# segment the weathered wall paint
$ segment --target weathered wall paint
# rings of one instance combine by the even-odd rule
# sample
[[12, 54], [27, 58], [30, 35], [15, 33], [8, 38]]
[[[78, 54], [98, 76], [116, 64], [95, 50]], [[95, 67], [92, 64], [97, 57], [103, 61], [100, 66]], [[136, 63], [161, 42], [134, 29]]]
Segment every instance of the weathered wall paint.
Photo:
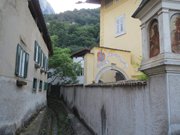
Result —
[[[113, 0], [109, 5], [105, 5], [104, 2], [104, 0], [101, 1], [100, 20], [100, 47], [105, 47], [119, 49], [130, 51], [133, 53], [133, 56], [137, 57], [141, 56], [142, 52], [141, 40], [141, 36], [140, 21], [131, 17], [134, 12], [138, 7], [141, 1], [142, 0], [118, 0], [120, 1]], [[125, 18], [125, 23], [124, 21], [125, 27], [125, 34], [118, 36], [116, 34], [116, 18], [120, 16], [124, 16]]]
[[[17, 129], [23, 125], [25, 121], [27, 121], [31, 116], [34, 113], [40, 108], [46, 104], [46, 91], [41, 91], [33, 92], [32, 84], [33, 80], [33, 77], [35, 77], [39, 80], [47, 81], [47, 74], [43, 73], [40, 73], [40, 69], [35, 70], [34, 65], [34, 41], [37, 40], [41, 48], [48, 58], [48, 51], [46, 45], [38, 28], [29, 10], [28, 5], [28, 0], [0, 0], [0, 60], [0, 135], [13, 135]], [[21, 42], [21, 39], [25, 44], [24, 48], [29, 55], [28, 77], [24, 79], [28, 84], [22, 87], [17, 87], [16, 84], [17, 77], [15, 76], [15, 72], [16, 50], [17, 44]]]
[[[138, 79], [142, 75], [138, 70], [139, 67], [141, 62], [142, 56], [141, 34], [140, 21], [131, 17], [132, 15], [138, 7], [141, 1], [142, 0], [111, 0], [110, 4], [105, 5], [105, 0], [101, 0], [100, 17], [100, 42], [99, 47], [94, 47], [96, 48], [91, 49], [91, 55], [87, 54], [85, 54], [89, 56], [85, 56], [85, 61], [88, 61], [89, 65], [91, 65], [91, 66], [85, 65], [86, 70], [85, 75], [85, 80], [86, 78], [85, 84], [90, 84], [93, 82], [97, 83], [99, 81], [98, 78], [102, 75], [100, 72], [105, 72], [111, 70], [111, 69], [106, 70], [104, 71], [103, 68], [108, 67], [106, 68], [110, 67], [113, 68], [112, 64], [113, 65], [114, 65], [119, 69], [123, 71], [121, 73], [125, 76], [127, 80]], [[124, 21], [123, 25], [125, 30], [123, 34], [121, 35], [117, 35], [116, 30], [117, 32], [117, 20], [120, 16], [124, 16]], [[108, 76], [103, 76], [101, 80], [105, 82], [111, 82], [114, 80], [114, 76], [115, 75], [111, 74], [112, 77]], [[101, 50], [103, 55], [104, 53], [105, 55], [105, 60], [100, 62], [97, 61], [97, 55]], [[88, 74], [86, 74], [90, 72], [92, 75]], [[94, 64], [93, 69], [92, 67]], [[120, 50], [125, 50], [123, 51]]]
[[[63, 98], [64, 100], [71, 109], [76, 108], [80, 116], [94, 132], [98, 135], [168, 135], [170, 125], [169, 127], [168, 104], [168, 94], [165, 83], [168, 76], [163, 74], [161, 75], [157, 75], [150, 78], [145, 86], [112, 86], [114, 85], [108, 87], [101, 85], [94, 87], [77, 86], [71, 87], [61, 87], [59, 97]], [[178, 111], [177, 108], [179, 108], [175, 102], [176, 107], [176, 111]]]
[[[105, 74], [104, 79], [104, 80], [108, 80], [105, 82], [115, 82], [115, 79], [114, 74], [111, 73], [111, 75], [107, 75], [106, 73], [112, 69], [120, 72], [125, 76], [126, 80], [129, 80], [138, 79], [136, 78], [142, 74], [138, 71], [138, 66], [133, 65], [132, 58], [132, 53], [128, 51], [125, 51], [116, 49], [97, 47], [95, 47], [91, 49], [91, 52], [86, 54], [84, 58], [85, 62], [84, 72], [85, 78], [85, 84], [90, 84], [94, 82], [97, 83], [103, 76], [101, 75]], [[99, 53], [103, 54], [104, 58], [105, 59], [98, 59], [98, 55]], [[110, 77], [111, 76], [113, 77]]]

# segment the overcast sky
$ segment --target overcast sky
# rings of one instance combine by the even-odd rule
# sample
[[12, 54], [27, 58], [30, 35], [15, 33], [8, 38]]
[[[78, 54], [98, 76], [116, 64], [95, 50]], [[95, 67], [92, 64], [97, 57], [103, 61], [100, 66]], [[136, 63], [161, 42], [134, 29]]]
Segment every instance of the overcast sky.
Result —
[[77, 1], [86, 1], [84, 0], [47, 0], [51, 5], [56, 13], [65, 12], [63, 11], [71, 10], [71, 11], [75, 9], [89, 8], [93, 9], [91, 8], [97, 8], [101, 5], [95, 4], [90, 4], [84, 3], [80, 4], [76, 4]]

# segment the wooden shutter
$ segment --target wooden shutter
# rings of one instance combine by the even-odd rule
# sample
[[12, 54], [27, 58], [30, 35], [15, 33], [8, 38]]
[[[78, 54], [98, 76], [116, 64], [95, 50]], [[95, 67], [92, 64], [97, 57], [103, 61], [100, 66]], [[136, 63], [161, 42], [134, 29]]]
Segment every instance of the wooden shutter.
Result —
[[40, 46], [38, 46], [38, 63], [40, 66], [41, 56], [41, 54], [40, 56], [41, 52]]
[[26, 78], [27, 77], [28, 69], [29, 58], [29, 54], [26, 53], [25, 57], [25, 61], [24, 72], [24, 78]]
[[15, 71], [15, 75], [19, 76], [17, 75], [19, 75], [19, 70], [20, 60], [20, 56], [21, 48], [19, 44], [17, 45], [16, 56], [16, 60]]
[[44, 53], [43, 56], [43, 68], [45, 69], [46, 57]]
[[37, 45], [35, 40], [34, 49], [34, 60], [36, 63], [36, 57]]
[[45, 65], [45, 71], [48, 71], [48, 58], [46, 56]]

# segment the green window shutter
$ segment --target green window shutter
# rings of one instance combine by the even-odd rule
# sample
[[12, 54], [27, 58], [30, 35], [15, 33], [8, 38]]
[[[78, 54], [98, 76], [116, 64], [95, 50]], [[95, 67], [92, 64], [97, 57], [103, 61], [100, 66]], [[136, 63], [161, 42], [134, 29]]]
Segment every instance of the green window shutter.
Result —
[[42, 49], [40, 52], [40, 64], [42, 67]]
[[36, 57], [37, 45], [36, 41], [35, 40], [34, 49], [34, 61], [36, 61]]
[[19, 44], [17, 45], [16, 56], [16, 60], [15, 71], [15, 75], [19, 76], [17, 75], [19, 75], [19, 70], [20, 60], [20, 56], [21, 48]]
[[27, 78], [28, 68], [29, 58], [29, 54], [26, 53], [25, 59], [24, 72], [24, 78]]
[[41, 56], [42, 58], [41, 53], [41, 49], [39, 45], [38, 48], [39, 46], [38, 57], [38, 64], [41, 65]]
[[45, 69], [46, 57], [44, 53], [43, 56], [43, 68]]
[[38, 65], [40, 62], [40, 47], [38, 45]]
[[45, 65], [45, 71], [48, 71], [48, 58], [46, 56], [46, 58], [45, 62], [46, 60]]
[[46, 61], [47, 65], [46, 63], [46, 69], [48, 72], [48, 58], [46, 58], [47, 63]]

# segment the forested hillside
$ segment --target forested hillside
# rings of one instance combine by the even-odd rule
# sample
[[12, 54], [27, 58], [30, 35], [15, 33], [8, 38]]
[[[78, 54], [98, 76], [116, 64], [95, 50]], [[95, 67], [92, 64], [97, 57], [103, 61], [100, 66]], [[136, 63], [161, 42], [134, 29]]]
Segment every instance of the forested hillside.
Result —
[[45, 15], [45, 18], [47, 25], [53, 44], [54, 45], [61, 48], [70, 48], [73, 52], [83, 48], [90, 48], [99, 44], [99, 9], [82, 9], [80, 10], [68, 11], [59, 14]]

